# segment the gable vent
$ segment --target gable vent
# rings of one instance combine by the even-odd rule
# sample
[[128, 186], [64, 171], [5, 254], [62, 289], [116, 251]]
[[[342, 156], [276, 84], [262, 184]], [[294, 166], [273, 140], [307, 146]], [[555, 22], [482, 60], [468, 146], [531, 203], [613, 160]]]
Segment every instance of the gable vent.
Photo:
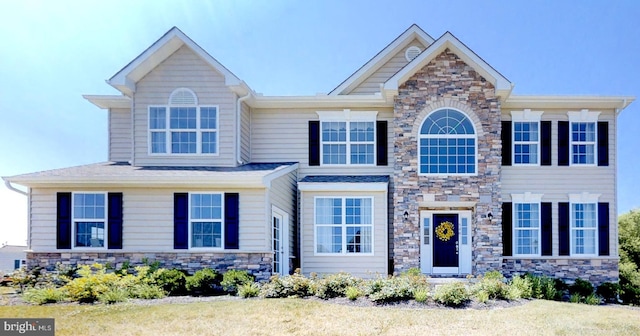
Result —
[[170, 96], [169, 103], [171, 105], [197, 105], [197, 98], [194, 92], [189, 89], [183, 88], [175, 89]]
[[421, 49], [419, 47], [415, 46], [410, 46], [405, 52], [405, 56], [406, 60], [410, 62], [411, 61], [421, 53]]

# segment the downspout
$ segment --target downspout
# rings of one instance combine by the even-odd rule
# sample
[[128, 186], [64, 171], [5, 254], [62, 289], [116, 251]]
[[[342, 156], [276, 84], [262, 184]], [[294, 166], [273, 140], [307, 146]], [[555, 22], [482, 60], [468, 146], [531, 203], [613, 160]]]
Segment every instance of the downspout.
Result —
[[243, 165], [241, 150], [241, 141], [242, 137], [241, 130], [241, 126], [242, 102], [246, 101], [251, 95], [250, 90], [245, 96], [238, 98], [237, 102], [236, 111], [236, 118], [237, 116], [236, 123], [236, 160], [238, 165]]
[[5, 186], [10, 190], [16, 192], [25, 196], [29, 196], [30, 195], [26, 192], [18, 189], [13, 186], [10, 181], [6, 180], [5, 181]]

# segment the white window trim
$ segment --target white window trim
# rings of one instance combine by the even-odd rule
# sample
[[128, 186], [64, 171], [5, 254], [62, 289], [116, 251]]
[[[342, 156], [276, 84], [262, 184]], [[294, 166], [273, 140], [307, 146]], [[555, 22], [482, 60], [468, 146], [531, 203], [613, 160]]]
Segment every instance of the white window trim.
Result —
[[[71, 201], [71, 224], [72, 240], [71, 245], [73, 250], [84, 250], [89, 251], [104, 250], [108, 250], [108, 218], [109, 206], [108, 193], [105, 191], [78, 191], [72, 192]], [[101, 222], [101, 220], [93, 219], [82, 219], [76, 220], [74, 211], [75, 205], [75, 194], [100, 194], [104, 195], [105, 199], [105, 215], [103, 220], [104, 224], [104, 247], [89, 247], [85, 246], [77, 247], [76, 244], [76, 221], [93, 222]]]
[[[188, 192], [188, 250], [201, 251], [220, 251], [225, 249], [225, 194], [222, 192], [201, 192], [195, 191], [193, 192]], [[192, 247], [192, 223], [193, 221], [191, 211], [191, 196], [195, 194], [202, 195], [220, 195], [221, 199], [221, 217], [220, 221], [221, 225], [221, 247]], [[216, 221], [210, 219], [199, 219], [195, 222], [207, 222]]]
[[[581, 257], [593, 257], [598, 256], [599, 252], [598, 225], [598, 213], [599, 209], [598, 204], [599, 198], [602, 194], [595, 194], [584, 192], [579, 194], [569, 194], [570, 208], [569, 238], [570, 242], [570, 256]], [[575, 242], [572, 238], [572, 232], [575, 230], [579, 230], [573, 225], [575, 224], [574, 211], [573, 206], [576, 204], [594, 204], [595, 212], [595, 217], [596, 223], [595, 227], [588, 229], [595, 231], [594, 254], [577, 254], [573, 253], [574, 249]], [[579, 229], [584, 231], [584, 228]]]
[[[597, 126], [598, 118], [601, 112], [597, 111], [590, 111], [587, 109], [583, 109], [580, 111], [571, 111], [567, 112], [569, 123], [569, 162], [570, 166], [592, 167], [597, 166], [598, 160], [598, 154], [597, 143], [598, 131]], [[573, 138], [573, 123], [594, 123], [594, 141], [580, 141], [575, 144], [588, 145], [593, 145], [594, 151], [594, 162], [582, 164], [573, 162], [573, 147], [574, 143]]]
[[[338, 256], [342, 257], [346, 256], [353, 257], [367, 256], [367, 257], [375, 255], [375, 197], [371, 196], [328, 196], [314, 196], [313, 205], [314, 213], [313, 211], [314, 221], [313, 234], [314, 238], [313, 249], [314, 256]], [[371, 226], [371, 253], [347, 253], [346, 228], [348, 227], [346, 224], [346, 211], [343, 210], [346, 205], [346, 198], [359, 199], [371, 199], [371, 224], [360, 224], [356, 226]], [[316, 204], [316, 199], [325, 199], [323, 198], [338, 199], [342, 199], [342, 222], [340, 226], [342, 229], [342, 252], [338, 253], [325, 253], [317, 252], [317, 240], [318, 236], [317, 231], [318, 226], [337, 226], [337, 224], [318, 224], [316, 215], [317, 209]]]
[[[512, 161], [513, 166], [540, 166], [541, 152], [541, 117], [544, 111], [532, 111], [529, 109], [525, 109], [522, 111], [511, 111], [512, 127]], [[536, 163], [516, 163], [515, 156], [516, 158], [516, 153], [515, 149], [516, 143], [515, 136], [515, 122], [530, 123], [537, 123], [538, 127], [538, 141], [520, 141], [516, 144], [526, 144], [526, 145], [535, 144], [537, 145], [537, 158]]]
[[[418, 129], [417, 140], [418, 157], [417, 158], [417, 170], [419, 176], [440, 177], [459, 176], [478, 176], [478, 131], [473, 121], [467, 113], [458, 109], [450, 107], [443, 107], [431, 111], [422, 121]], [[420, 140], [428, 138], [471, 138], [475, 139], [474, 143], [475, 145], [475, 159], [474, 163], [475, 167], [474, 169], [475, 173], [422, 173], [420, 168], [421, 152]], [[421, 130], [424, 123], [429, 117], [433, 113], [445, 109], [454, 110], [463, 114], [470, 122], [474, 130], [474, 134], [472, 136], [466, 135], [462, 136], [456, 135], [443, 135], [439, 136], [427, 135], [422, 135]]]
[[[149, 156], [160, 157], [197, 156], [215, 157], [220, 155], [220, 112], [219, 105], [149, 105], [147, 109], [147, 152]], [[170, 129], [170, 108], [180, 108], [183, 107], [196, 108], [196, 129]], [[171, 153], [171, 132], [196, 132], [196, 153]], [[200, 124], [201, 108], [216, 108], [216, 129], [201, 129]], [[150, 129], [151, 108], [165, 108], [165, 124], [166, 128], [162, 129]], [[202, 132], [215, 132], [216, 144], [215, 153], [202, 153]], [[152, 133], [165, 133], [165, 153], [152, 153]]]
[[[513, 232], [512, 237], [512, 253], [514, 257], [534, 257], [541, 256], [541, 250], [542, 246], [541, 235], [542, 228], [541, 223], [542, 219], [541, 214], [542, 210], [541, 206], [543, 194], [534, 194], [527, 192], [523, 194], [511, 194], [511, 199], [513, 204], [512, 219], [512, 228]], [[517, 220], [518, 218], [517, 213], [516, 204], [538, 204], [538, 253], [532, 254], [521, 254], [517, 253], [517, 236], [516, 232], [523, 229], [517, 228]]]
[[[377, 161], [376, 139], [377, 127], [377, 111], [353, 111], [349, 109], [345, 109], [342, 111], [315, 111], [318, 115], [320, 123], [320, 154], [321, 166], [332, 167], [343, 167], [347, 166], [354, 167], [368, 167], [375, 166]], [[346, 122], [346, 141], [342, 142], [331, 142], [331, 144], [344, 144], [346, 148], [346, 164], [330, 164], [324, 163], [324, 145], [325, 143], [322, 138], [322, 123], [326, 122]], [[350, 136], [350, 122], [372, 122], [373, 126], [374, 138], [372, 142], [364, 141], [351, 141]], [[360, 144], [373, 144], [373, 162], [370, 164], [355, 164], [351, 163], [351, 144], [355, 145]]]

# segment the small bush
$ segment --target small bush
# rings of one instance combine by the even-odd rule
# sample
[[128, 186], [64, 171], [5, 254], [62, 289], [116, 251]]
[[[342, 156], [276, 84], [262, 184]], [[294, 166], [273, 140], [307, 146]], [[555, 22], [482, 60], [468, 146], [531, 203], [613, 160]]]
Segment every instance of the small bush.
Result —
[[119, 287], [113, 286], [101, 292], [97, 296], [97, 300], [103, 303], [110, 304], [127, 301], [129, 297], [129, 292], [124, 288]]
[[478, 292], [485, 292], [488, 296], [489, 299], [509, 299], [510, 297], [509, 287], [504, 281], [504, 277], [500, 272], [496, 271], [486, 272], [485, 276], [481, 277], [480, 281], [472, 287], [471, 291], [476, 297]]
[[130, 297], [134, 298], [145, 299], [157, 299], [165, 297], [166, 295], [165, 291], [160, 287], [156, 285], [148, 284], [139, 284], [129, 288]]
[[402, 276], [392, 277], [384, 279], [380, 282], [379, 280], [373, 280], [372, 285], [374, 286], [369, 286], [368, 296], [373, 301], [378, 303], [383, 302], [390, 302], [410, 299], [413, 298], [413, 292], [415, 288], [410, 277]]
[[352, 301], [356, 300], [358, 298], [363, 295], [361, 289], [355, 286], [350, 286], [345, 290], [345, 294], [348, 299]]
[[598, 286], [596, 290], [596, 294], [598, 294], [605, 302], [610, 303], [614, 303], [618, 302], [618, 300], [620, 289], [620, 285], [616, 283], [606, 282]]
[[578, 277], [573, 284], [569, 286], [569, 290], [570, 294], [578, 294], [580, 297], [585, 298], [590, 295], [594, 293], [594, 288], [592, 284], [588, 281], [579, 278]]
[[470, 300], [470, 294], [467, 288], [464, 283], [460, 282], [452, 282], [437, 287], [433, 297], [435, 301], [448, 306], [457, 307], [464, 305]]
[[66, 291], [70, 299], [74, 301], [89, 303], [99, 300], [99, 296], [114, 287], [119, 282], [120, 278], [116, 273], [107, 273], [105, 267], [99, 264], [93, 264], [92, 266], [84, 265], [79, 268], [77, 272], [80, 277], [74, 279], [69, 282], [63, 287]]
[[575, 293], [570, 296], [569, 302], [574, 303], [580, 303], [582, 299], [582, 298], [579, 294]]
[[328, 275], [314, 282], [314, 288], [315, 296], [323, 299], [327, 299], [337, 297], [345, 297], [347, 288], [357, 286], [361, 281], [361, 280], [347, 273], [342, 272], [340, 273]]
[[528, 277], [514, 276], [511, 280], [509, 284], [509, 295], [511, 299], [523, 298], [527, 299], [532, 297], [532, 285]]
[[228, 293], [235, 295], [238, 291], [239, 286], [247, 284], [254, 282], [254, 277], [248, 271], [244, 270], [230, 270], [223, 274], [223, 278], [221, 284], [224, 290]]
[[411, 268], [401, 274], [404, 276], [421, 276], [423, 275], [420, 269], [413, 267], [415, 268]]
[[592, 293], [584, 298], [583, 302], [589, 305], [599, 305], [602, 301], [601, 297], [597, 295], [594, 293]]
[[565, 286], [564, 282], [558, 279], [554, 279], [546, 276], [538, 276], [527, 274], [525, 277], [531, 285], [531, 298], [550, 300], [560, 300], [563, 291]]
[[186, 276], [184, 271], [180, 270], [173, 268], [175, 269], [159, 269], [153, 273], [152, 277], [154, 282], [160, 287], [169, 295], [181, 295], [186, 294]]
[[262, 286], [260, 292], [260, 296], [264, 298], [275, 298], [298, 297], [304, 297], [313, 295], [312, 281], [304, 276], [297, 270], [293, 275], [289, 275], [282, 277], [275, 275], [270, 278], [270, 281]]
[[186, 278], [186, 282], [185, 287], [188, 292], [193, 295], [211, 295], [218, 294], [222, 292], [222, 288], [220, 285], [221, 279], [221, 275], [216, 271], [212, 269], [208, 268], [203, 269], [199, 270], [193, 275]]
[[489, 293], [486, 291], [483, 290], [476, 292], [474, 296], [475, 296], [476, 300], [481, 303], [486, 303], [489, 299]]
[[62, 289], [58, 288], [51, 288], [32, 288], [25, 291], [23, 295], [23, 299], [27, 302], [34, 304], [43, 305], [41, 304], [55, 303], [65, 301], [66, 295]]
[[415, 301], [420, 303], [424, 303], [428, 300], [429, 296], [429, 292], [427, 288], [419, 288], [413, 291], [413, 297]]
[[246, 283], [239, 286], [237, 292], [238, 296], [245, 298], [256, 297], [259, 295], [260, 291], [260, 285], [257, 283], [253, 282], [251, 283]]

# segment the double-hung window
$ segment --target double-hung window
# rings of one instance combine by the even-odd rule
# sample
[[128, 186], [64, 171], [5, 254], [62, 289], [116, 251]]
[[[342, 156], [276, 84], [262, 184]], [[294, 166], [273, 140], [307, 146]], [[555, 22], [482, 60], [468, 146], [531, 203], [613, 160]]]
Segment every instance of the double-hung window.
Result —
[[540, 255], [540, 203], [514, 203], [514, 255]]
[[513, 161], [514, 165], [538, 165], [540, 162], [540, 122], [543, 111], [531, 111], [529, 108], [522, 111], [512, 111], [511, 114], [513, 126]]
[[315, 215], [316, 253], [339, 254], [365, 254], [372, 253], [373, 235], [373, 219], [372, 198], [340, 197], [317, 197], [315, 200]]
[[377, 112], [343, 110], [345, 111], [318, 111], [321, 125], [320, 127], [321, 157], [323, 165], [373, 165], [377, 162], [375, 157], [376, 149], [376, 118]]
[[571, 203], [571, 229], [570, 233], [571, 237], [571, 255], [597, 255], [597, 231], [598, 227], [597, 222], [597, 203]]
[[72, 222], [74, 234], [74, 247], [104, 248], [106, 240], [106, 214], [107, 202], [105, 193], [74, 193], [72, 207], [73, 217]]
[[189, 196], [189, 225], [191, 248], [223, 248], [224, 227], [223, 222], [224, 215], [223, 212], [223, 195], [219, 193], [191, 193]]
[[596, 126], [600, 112], [596, 112], [585, 110], [578, 112], [568, 112], [570, 124], [570, 156], [572, 165], [593, 165], [597, 164], [597, 132]]
[[201, 106], [197, 104], [197, 99], [191, 90], [185, 89], [177, 89], [171, 96], [168, 106], [149, 106], [149, 153], [154, 154], [218, 154], [218, 106]]

